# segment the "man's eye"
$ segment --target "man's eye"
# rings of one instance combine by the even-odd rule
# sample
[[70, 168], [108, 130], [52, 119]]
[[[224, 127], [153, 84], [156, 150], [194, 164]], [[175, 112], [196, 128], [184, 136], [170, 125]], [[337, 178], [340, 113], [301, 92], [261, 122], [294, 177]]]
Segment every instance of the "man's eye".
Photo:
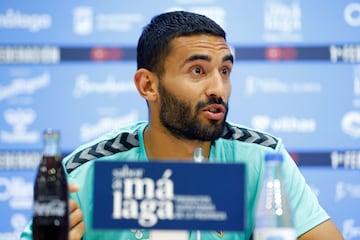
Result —
[[226, 68], [222, 69], [221, 71], [223, 75], [229, 75], [230, 73], [230, 69]]
[[193, 73], [198, 75], [203, 73], [203, 72], [202, 68], [198, 67], [194, 67], [192, 70], [192, 74]]

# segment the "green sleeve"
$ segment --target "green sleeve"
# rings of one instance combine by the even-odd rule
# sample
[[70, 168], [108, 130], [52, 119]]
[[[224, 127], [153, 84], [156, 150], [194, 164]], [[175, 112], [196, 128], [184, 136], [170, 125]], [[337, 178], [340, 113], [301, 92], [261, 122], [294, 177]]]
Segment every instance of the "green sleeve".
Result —
[[32, 240], [32, 221], [30, 221], [27, 225], [23, 231], [20, 236], [20, 240]]

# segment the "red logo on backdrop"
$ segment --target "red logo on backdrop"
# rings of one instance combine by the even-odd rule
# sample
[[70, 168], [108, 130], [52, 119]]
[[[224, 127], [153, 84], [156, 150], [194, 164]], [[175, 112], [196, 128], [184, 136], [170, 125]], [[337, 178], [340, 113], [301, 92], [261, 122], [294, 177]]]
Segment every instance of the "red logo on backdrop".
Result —
[[278, 47], [272, 46], [274, 47], [269, 47], [265, 49], [265, 55], [266, 59], [271, 61], [288, 60], [295, 60], [297, 57], [297, 52], [296, 48], [292, 47]]
[[91, 51], [90, 56], [91, 60], [96, 61], [114, 61], [122, 59], [122, 50], [119, 48], [111, 48], [95, 47], [97, 48], [92, 48]]

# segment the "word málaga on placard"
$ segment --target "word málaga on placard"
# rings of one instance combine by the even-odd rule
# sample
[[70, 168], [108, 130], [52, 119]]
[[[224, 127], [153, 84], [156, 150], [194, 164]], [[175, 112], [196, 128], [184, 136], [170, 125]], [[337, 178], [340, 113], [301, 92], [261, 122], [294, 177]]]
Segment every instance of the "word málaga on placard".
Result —
[[120, 169], [113, 169], [113, 176], [112, 186], [113, 192], [113, 213], [112, 215], [114, 219], [138, 219], [139, 224], [144, 227], [153, 227], [158, 221], [158, 219], [167, 219], [169, 220], [174, 219], [174, 205], [172, 201], [174, 197], [174, 182], [170, 179], [172, 172], [169, 168], [165, 170], [161, 178], [156, 181], [154, 179], [143, 177], [144, 171], [143, 169], [130, 169], [126, 164]]

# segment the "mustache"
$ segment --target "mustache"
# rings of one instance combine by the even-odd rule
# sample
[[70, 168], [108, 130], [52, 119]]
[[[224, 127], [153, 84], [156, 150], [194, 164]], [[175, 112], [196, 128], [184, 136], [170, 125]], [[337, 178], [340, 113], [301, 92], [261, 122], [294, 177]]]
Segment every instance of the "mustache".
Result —
[[220, 104], [224, 106], [227, 112], [228, 108], [228, 105], [226, 101], [225, 103], [221, 97], [218, 98], [212, 97], [207, 100], [208, 101], [203, 101], [199, 102], [196, 106], [196, 110], [200, 110], [202, 108], [212, 104]]

